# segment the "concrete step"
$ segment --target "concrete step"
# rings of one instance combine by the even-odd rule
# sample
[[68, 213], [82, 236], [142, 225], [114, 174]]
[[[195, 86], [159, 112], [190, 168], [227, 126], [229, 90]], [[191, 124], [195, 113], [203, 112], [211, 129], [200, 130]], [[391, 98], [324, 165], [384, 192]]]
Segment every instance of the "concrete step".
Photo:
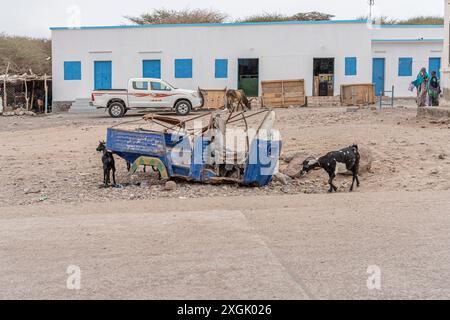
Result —
[[307, 105], [310, 107], [332, 106], [341, 106], [340, 96], [309, 96], [311, 97], [307, 97]]

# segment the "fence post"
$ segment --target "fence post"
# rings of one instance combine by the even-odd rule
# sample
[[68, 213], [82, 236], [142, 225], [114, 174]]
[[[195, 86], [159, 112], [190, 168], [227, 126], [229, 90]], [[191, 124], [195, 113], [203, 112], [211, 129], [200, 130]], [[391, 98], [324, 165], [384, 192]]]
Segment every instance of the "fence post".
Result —
[[394, 106], [394, 92], [395, 88], [393, 84], [392, 88], [392, 92], [391, 105], [392, 109]]
[[47, 80], [47, 76], [48, 75], [44, 74], [44, 81], [45, 97], [45, 114], [49, 113], [48, 112], [48, 91]]
[[6, 68], [6, 71], [4, 77], [4, 82], [3, 84], [4, 92], [3, 96], [4, 110], [5, 111], [7, 107], [7, 100], [6, 83], [10, 66], [10, 65], [9, 61]]

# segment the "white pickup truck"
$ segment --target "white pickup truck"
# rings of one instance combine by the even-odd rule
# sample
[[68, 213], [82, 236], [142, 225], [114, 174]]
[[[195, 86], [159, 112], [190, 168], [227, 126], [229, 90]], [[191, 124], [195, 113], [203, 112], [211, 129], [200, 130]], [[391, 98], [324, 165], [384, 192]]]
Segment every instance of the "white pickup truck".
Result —
[[91, 105], [99, 109], [106, 109], [112, 118], [122, 118], [130, 109], [151, 109], [157, 111], [173, 110], [180, 116], [187, 116], [191, 111], [202, 107], [204, 103], [202, 96], [198, 91], [181, 89], [176, 88], [161, 79], [139, 78], [131, 78], [128, 83], [128, 89], [97, 90], [92, 92], [91, 101]]

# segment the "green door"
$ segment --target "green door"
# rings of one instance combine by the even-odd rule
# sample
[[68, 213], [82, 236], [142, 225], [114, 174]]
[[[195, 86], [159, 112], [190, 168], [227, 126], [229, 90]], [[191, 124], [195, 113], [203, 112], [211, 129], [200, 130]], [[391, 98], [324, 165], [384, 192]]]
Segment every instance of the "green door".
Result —
[[259, 59], [238, 59], [238, 89], [243, 90], [248, 97], [259, 97]]

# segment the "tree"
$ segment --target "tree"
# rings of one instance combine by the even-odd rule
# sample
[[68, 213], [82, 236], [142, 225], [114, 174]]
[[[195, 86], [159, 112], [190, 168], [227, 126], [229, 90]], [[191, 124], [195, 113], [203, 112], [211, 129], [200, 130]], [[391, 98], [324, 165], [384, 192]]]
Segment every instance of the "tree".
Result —
[[27, 37], [9, 36], [0, 33], [0, 73], [3, 73], [9, 62], [11, 67], [11, 73], [21, 74], [28, 73], [30, 69], [36, 74], [45, 74], [43, 73], [51, 74], [51, 61], [47, 58], [51, 57], [51, 41], [47, 39], [36, 39]]
[[[390, 18], [386, 16], [382, 16], [378, 17], [373, 17], [373, 23], [383, 25], [444, 25], [444, 18], [440, 16], [420, 16], [404, 19], [398, 19]], [[357, 17], [358, 20], [369, 20], [368, 16]]]
[[306, 13], [299, 13], [292, 15], [285, 15], [277, 13], [265, 13], [254, 15], [236, 21], [239, 22], [267, 22], [290, 21], [316, 21], [331, 20], [334, 16], [330, 14], [323, 13], [317, 12], [308, 12]]
[[330, 20], [335, 17], [334, 16], [334, 15], [318, 12], [314, 11], [312, 12], [302, 13], [298, 13], [292, 16], [293, 20], [304, 21], [317, 21]]
[[143, 14], [137, 17], [126, 16], [125, 18], [138, 25], [155, 24], [180, 24], [203, 23], [220, 23], [225, 21], [228, 17], [228, 15], [217, 10], [209, 9], [186, 9], [180, 10], [158, 9], [154, 9], [152, 12]]
[[444, 23], [444, 18], [440, 16], [416, 16], [418, 17], [413, 17], [408, 19], [402, 20], [399, 21], [398, 24], [403, 25], [443, 25]]

